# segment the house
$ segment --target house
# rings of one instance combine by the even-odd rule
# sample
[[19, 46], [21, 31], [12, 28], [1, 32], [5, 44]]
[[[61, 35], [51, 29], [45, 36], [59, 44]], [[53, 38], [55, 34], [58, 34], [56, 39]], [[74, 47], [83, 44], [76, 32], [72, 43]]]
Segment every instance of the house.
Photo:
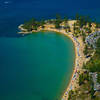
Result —
[[98, 74], [96, 72], [94, 73], [91, 72], [89, 73], [92, 78], [94, 85], [94, 91], [100, 91], [100, 85], [97, 81], [97, 76]]

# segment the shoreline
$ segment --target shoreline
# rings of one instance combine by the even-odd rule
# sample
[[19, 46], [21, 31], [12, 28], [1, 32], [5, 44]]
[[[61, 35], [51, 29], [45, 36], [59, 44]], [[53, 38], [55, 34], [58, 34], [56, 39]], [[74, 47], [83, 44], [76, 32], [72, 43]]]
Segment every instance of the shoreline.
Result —
[[[65, 32], [65, 30], [50, 29], [44, 31], [51, 31], [56, 32], [62, 34], [63, 34], [72, 40], [72, 41], [74, 45], [75, 57], [73, 69], [69, 82], [63, 96], [62, 95], [62, 99], [60, 100], [68, 100], [68, 94], [70, 90], [74, 90], [77, 86], [78, 88], [78, 86], [77, 82], [79, 77], [78, 73], [82, 68], [83, 62], [85, 62], [85, 58], [83, 54], [84, 47], [83, 43], [84, 44], [83, 42], [82, 44], [82, 39], [80, 38], [77, 40], [73, 35], [71, 34], [73, 33], [69, 33]], [[78, 50], [79, 47], [78, 46], [79, 44], [81, 49], [82, 48], [81, 51], [79, 48]], [[80, 43], [78, 40], [80, 40], [81, 40]], [[74, 40], [75, 38], [76, 40], [76, 41]], [[83, 48], [81, 47], [83, 46]], [[76, 74], [76, 78], [75, 76]]]
[[[71, 76], [70, 75], [70, 79], [66, 88], [63, 95], [61, 100], [68, 100], [68, 94], [70, 90], [76, 90], [74, 89], [78, 87], [78, 86], [77, 82], [79, 77], [78, 73], [82, 68], [83, 62], [85, 62], [85, 58], [83, 52], [84, 48], [84, 44], [81, 37], [77, 38], [77, 39], [73, 36], [71, 32], [67, 33], [64, 29], [59, 29], [61, 30], [57, 29], [45, 28], [47, 29], [43, 29], [35, 31], [33, 32], [46, 31], [51, 31], [56, 32], [62, 34], [63, 34], [72, 40], [72, 41], [74, 45], [75, 57], [74, 64]], [[23, 30], [22, 25], [21, 25], [18, 27], [22, 32], [19, 32], [19, 34], [25, 34], [34, 33], [32, 32], [23, 32], [24, 29]]]

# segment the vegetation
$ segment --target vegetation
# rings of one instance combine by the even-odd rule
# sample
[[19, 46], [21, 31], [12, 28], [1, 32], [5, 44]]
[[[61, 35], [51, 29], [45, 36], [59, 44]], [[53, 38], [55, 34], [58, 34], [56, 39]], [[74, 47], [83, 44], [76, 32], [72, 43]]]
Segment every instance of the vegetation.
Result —
[[[80, 73], [80, 78], [79, 82], [81, 79], [82, 84], [80, 84], [79, 88], [78, 88], [74, 91], [73, 92], [69, 97], [68, 99], [71, 100], [91, 100], [91, 86], [90, 82], [91, 84], [90, 80], [89, 75], [88, 73], [83, 73], [81, 75]], [[69, 93], [71, 93], [70, 91]], [[86, 78], [86, 79], [85, 80], [85, 78]]]
[[63, 20], [63, 21], [67, 22], [68, 21], [68, 17], [66, 15]]
[[91, 88], [90, 94], [91, 92], [91, 98], [92, 100], [95, 96], [94, 95], [95, 92], [93, 86]]
[[60, 25], [62, 21], [61, 16], [57, 14], [56, 16], [55, 27], [55, 28], [59, 29], [60, 27]]
[[[79, 83], [79, 88], [78, 88], [74, 91], [73, 92], [69, 92], [69, 100], [86, 100], [84, 99], [89, 100], [100, 100], [100, 96], [99, 98], [98, 95], [95, 95], [96, 91], [94, 89], [94, 85], [93, 80], [91, 76], [90, 74], [89, 76], [89, 72], [97, 72], [98, 74], [97, 78], [97, 82], [100, 83], [100, 40], [99, 38], [96, 44], [96, 48], [97, 47], [94, 54], [89, 61], [85, 64], [83, 64], [83, 68], [88, 70], [84, 71], [86, 72], [83, 71], [83, 73], [80, 73], [79, 76], [79, 81], [78, 85]], [[87, 44], [85, 48], [87, 49], [84, 51], [86, 54], [89, 54], [89, 49], [87, 48], [89, 48]]]
[[86, 33], [82, 31], [82, 36], [84, 44], [85, 43], [86, 35]]
[[37, 20], [33, 18], [29, 21], [24, 23], [23, 28], [27, 29], [28, 31], [37, 30], [37, 28], [41, 26], [44, 27], [45, 21], [42, 19], [41, 21], [37, 21]]
[[[83, 72], [85, 73], [81, 73], [79, 77], [79, 86], [80, 84], [79, 88], [78, 88], [74, 91], [71, 90], [69, 93], [69, 97], [68, 100], [96, 100], [97, 99], [95, 95], [94, 96], [95, 93], [93, 85], [94, 87], [94, 85], [91, 77], [88, 72]], [[99, 99], [100, 99], [100, 98], [99, 97]]]
[[[76, 14], [76, 18], [74, 19], [76, 19], [76, 23], [74, 23], [73, 28], [75, 38], [76, 37], [83, 36], [83, 40], [85, 40], [85, 37], [93, 31], [92, 28], [92, 24], [91, 26], [92, 22], [92, 21], [90, 17], [88, 16], [82, 16], [78, 14]], [[85, 36], [84, 34], [85, 32]]]
[[[99, 38], [96, 44], [96, 50], [100, 50], [100, 38]], [[96, 53], [98, 53], [97, 51]]]
[[87, 69], [91, 72], [100, 72], [100, 40], [99, 38], [96, 44], [96, 48], [97, 46], [94, 56], [89, 60], [91, 61], [87, 62], [87, 64], [83, 67]]
[[100, 73], [98, 73], [97, 80], [98, 83], [100, 83]]
[[96, 23], [96, 28], [100, 28], [100, 23]]
[[75, 20], [76, 18], [77, 22], [80, 18], [80, 16], [77, 12]]
[[79, 75], [79, 85], [85, 84], [84, 83], [85, 80], [89, 81], [89, 73], [87, 72], [88, 73], [83, 73]]
[[[83, 36], [83, 40], [85, 40], [85, 37], [93, 31], [92, 28], [91, 22], [92, 24], [91, 19], [89, 16], [82, 16], [78, 14], [76, 14], [76, 19], [75, 17], [76, 21], [73, 25], [73, 29], [72, 30], [69, 24], [68, 26], [68, 18], [66, 15], [64, 18], [60, 18], [62, 17], [58, 14], [56, 16], [56, 19], [43, 20], [43, 19], [39, 21], [37, 21], [37, 20], [33, 18], [29, 21], [24, 23], [23, 28], [26, 29], [27, 29], [27, 31], [37, 30], [41, 25], [41, 28], [44, 28], [44, 24], [47, 23], [55, 25], [56, 30], [57, 29], [64, 28], [67, 32], [71, 32], [72, 31], [73, 32], [75, 37]], [[99, 23], [95, 23], [97, 24], [96, 27], [96, 28], [100, 27], [100, 24]], [[63, 28], [61, 25], [62, 23], [66, 24], [62, 26], [64, 26]]]
[[73, 96], [74, 92], [72, 90], [69, 92], [69, 96], [68, 100], [70, 100]]
[[89, 51], [88, 52], [88, 47], [89, 46], [85, 45], [84, 51], [83, 51], [85, 55], [87, 55]]
[[84, 25], [87, 25], [87, 22], [91, 28], [91, 18], [88, 16], [82, 16], [78, 14], [76, 14], [76, 18], [75, 18], [77, 21], [77, 25], [79, 25], [81, 29]]

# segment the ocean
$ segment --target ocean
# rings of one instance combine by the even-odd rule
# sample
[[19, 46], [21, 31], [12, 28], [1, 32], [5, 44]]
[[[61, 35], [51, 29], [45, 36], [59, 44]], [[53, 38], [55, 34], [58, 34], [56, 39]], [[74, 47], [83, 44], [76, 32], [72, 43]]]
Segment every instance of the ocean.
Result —
[[78, 13], [82, 15], [88, 15], [92, 17], [95, 21], [95, 19], [100, 22], [100, 8], [99, 3], [100, 5], [100, 0], [82, 0], [84, 1], [78, 0], [20, 0], [22, 1], [16, 0], [0, 0], [0, 25], [3, 27], [0, 27], [0, 36], [7, 37], [15, 37], [20, 35], [16, 34], [18, 30], [17, 29], [18, 25], [19, 25], [27, 21], [33, 17], [37, 19], [41, 19], [42, 18], [46, 19], [51, 18], [55, 18], [56, 14], [61, 14], [63, 16], [69, 16], [67, 17], [72, 18], [74, 17], [76, 13]]

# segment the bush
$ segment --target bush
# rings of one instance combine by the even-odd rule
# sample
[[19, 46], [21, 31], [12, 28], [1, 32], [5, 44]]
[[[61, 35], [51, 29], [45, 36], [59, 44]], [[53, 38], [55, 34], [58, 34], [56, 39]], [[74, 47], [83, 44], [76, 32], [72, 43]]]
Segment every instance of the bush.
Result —
[[85, 56], [86, 55], [88, 54], [88, 46], [86, 44], [83, 52]]
[[79, 80], [79, 85], [85, 84], [84, 83], [85, 80], [89, 81], [89, 73], [82, 73], [81, 75], [80, 73]]
[[97, 81], [100, 85], [100, 73], [98, 73], [97, 80]]
[[72, 100], [71, 99], [73, 96], [74, 92], [71, 90], [70, 92], [69, 90], [69, 95], [68, 100]]

